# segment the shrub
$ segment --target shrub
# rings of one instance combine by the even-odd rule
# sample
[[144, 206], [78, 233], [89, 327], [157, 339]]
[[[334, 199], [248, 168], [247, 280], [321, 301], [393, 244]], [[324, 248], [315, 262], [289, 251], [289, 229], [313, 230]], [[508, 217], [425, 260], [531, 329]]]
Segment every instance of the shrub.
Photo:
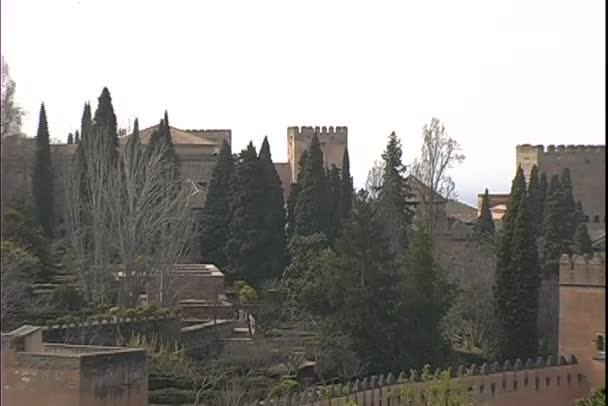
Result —
[[257, 293], [253, 287], [252, 287], [244, 281], [236, 281], [234, 285], [238, 295], [239, 301], [243, 304], [250, 303], [258, 299]]
[[142, 315], [146, 317], [154, 316], [159, 309], [159, 307], [155, 304], [148, 304], [141, 308]]
[[281, 382], [273, 387], [272, 388], [269, 393], [269, 398], [276, 399], [281, 398], [286, 395], [290, 395], [298, 392], [302, 389], [300, 383], [292, 379], [286, 379]]
[[76, 287], [69, 285], [61, 285], [54, 290], [52, 299], [52, 303], [59, 309], [68, 311], [72, 312], [79, 311], [86, 306], [86, 303], [82, 296], [80, 292]]
[[139, 315], [137, 309], [133, 308], [129, 308], [124, 311], [124, 317], [132, 319], [136, 318]]
[[148, 399], [149, 403], [170, 404], [192, 404], [195, 400], [195, 396], [192, 390], [180, 389], [170, 387], [168, 388], [150, 390], [148, 394]]

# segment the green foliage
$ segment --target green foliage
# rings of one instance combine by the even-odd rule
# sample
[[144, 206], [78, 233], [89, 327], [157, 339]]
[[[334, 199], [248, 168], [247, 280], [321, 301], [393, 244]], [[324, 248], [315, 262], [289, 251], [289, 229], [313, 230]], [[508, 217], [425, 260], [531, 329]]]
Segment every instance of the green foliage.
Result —
[[176, 344], [172, 347], [162, 342], [155, 337], [149, 338], [145, 336], [135, 335], [129, 339], [128, 348], [140, 348], [146, 351], [148, 358], [148, 370], [150, 375], [168, 376], [185, 376], [192, 375], [195, 370], [195, 365], [193, 360], [187, 356], [184, 350]]
[[577, 222], [576, 204], [573, 195], [573, 188], [569, 168], [564, 168], [560, 177], [561, 195], [561, 201], [560, 210], [562, 217], [562, 240], [566, 249], [566, 253], [571, 252], [570, 250], [573, 244], [573, 238], [578, 225]]
[[561, 255], [566, 252], [566, 244], [563, 240], [563, 222], [564, 220], [562, 208], [562, 195], [559, 177], [555, 175], [552, 176], [547, 195], [544, 212], [543, 245], [543, 272], [545, 276], [556, 276], [558, 271], [559, 266], [558, 262]]
[[539, 177], [539, 180], [537, 192], [538, 206], [537, 217], [535, 217], [535, 223], [537, 227], [537, 235], [541, 236], [543, 233], [544, 220], [545, 212], [545, 205], [547, 198], [548, 189], [549, 187], [546, 173], [542, 172]]
[[606, 406], [606, 388], [601, 389], [592, 391], [588, 396], [583, 399], [577, 400], [576, 405], [579, 406]]
[[341, 177], [340, 212], [343, 218], [345, 218], [349, 215], [352, 208], [352, 204], [354, 196], [353, 178], [350, 173], [350, 164], [348, 150], [349, 149], [345, 148], [342, 164]]
[[68, 135], [67, 142], [67, 144], [74, 144], [74, 134], [70, 132]]
[[321, 232], [329, 237], [329, 201], [328, 197], [329, 193], [328, 181], [324, 167], [323, 155], [317, 135], [314, 134], [309, 148], [301, 181], [298, 182], [299, 186], [295, 214], [295, 234], [302, 235], [309, 235]]
[[[110, 93], [107, 87], [104, 87], [101, 94], [98, 99], [97, 109], [94, 116], [94, 125], [97, 127], [102, 127], [106, 129], [108, 136], [110, 136], [112, 141], [113, 151], [118, 147], [117, 119], [113, 107]], [[89, 108], [89, 113], [90, 115], [90, 105]], [[84, 128], [83, 133], [84, 135]]]
[[235, 169], [231, 187], [229, 232], [230, 237], [226, 245], [226, 253], [228, 261], [227, 272], [234, 280], [242, 279], [256, 286], [262, 279], [258, 269], [262, 253], [262, 244], [260, 232], [263, 222], [263, 192], [257, 154], [252, 142], [240, 153], [235, 163]]
[[52, 302], [56, 308], [70, 312], [75, 312], [80, 310], [86, 306], [86, 302], [83, 297], [79, 290], [75, 287], [70, 285], [61, 285], [55, 289], [53, 293]]
[[587, 226], [582, 222], [578, 227], [575, 234], [574, 239], [574, 252], [577, 254], [584, 254], [589, 255], [593, 253], [593, 248], [591, 239], [588, 232]]
[[171, 387], [165, 387], [167, 388], [155, 389], [149, 390], [148, 395], [148, 401], [152, 404], [173, 404], [177, 405], [188, 404], [192, 404], [195, 400], [196, 396], [192, 389], [182, 389]]
[[302, 181], [304, 174], [304, 169], [306, 165], [308, 154], [307, 150], [304, 150], [300, 156], [298, 164], [299, 169], [296, 183], [292, 183], [287, 203], [287, 236], [291, 239], [295, 233], [296, 209], [298, 197], [299, 192]]
[[279, 279], [285, 268], [287, 260], [287, 253], [285, 227], [286, 216], [281, 181], [274, 166], [267, 137], [265, 137], [260, 149], [258, 161], [259, 169], [259, 176], [261, 177], [262, 197], [261, 207], [262, 211], [262, 223], [259, 230], [261, 249], [261, 257], [258, 266], [261, 272], [260, 279]]
[[[538, 297], [540, 285], [540, 269], [535, 235], [536, 231], [534, 223], [531, 217], [529, 204], [526, 195], [522, 193], [518, 204], [515, 205], [517, 212], [515, 219], [510, 215], [510, 238], [507, 242], [510, 249], [508, 257], [504, 257], [504, 252], [499, 252], [499, 267], [497, 267], [497, 279], [495, 291], [498, 326], [498, 351], [502, 359], [508, 359], [533, 357], [537, 355], [538, 339], [537, 323], [538, 307]], [[521, 185], [514, 182], [514, 190], [518, 191]], [[501, 242], [505, 245], [506, 234]]]
[[382, 156], [384, 163], [384, 168], [382, 176], [382, 186], [380, 190], [377, 204], [379, 212], [389, 239], [389, 249], [396, 255], [402, 255], [407, 245], [407, 228], [412, 223], [413, 213], [407, 204], [407, 198], [411, 196], [410, 188], [405, 178], [405, 167], [402, 162], [402, 153], [401, 142], [393, 131], [389, 137], [387, 146]]
[[215, 264], [218, 268], [223, 269], [227, 265], [227, 260], [224, 249], [229, 237], [228, 233], [230, 193], [230, 185], [234, 167], [230, 145], [224, 141], [220, 150], [217, 161], [211, 176], [205, 205], [202, 211], [201, 222], [201, 251], [202, 257], [205, 262]]
[[406, 405], [411, 406], [472, 406], [473, 404], [471, 395], [465, 382], [463, 377], [451, 377], [449, 370], [443, 371], [437, 376], [431, 373], [430, 365], [426, 364], [422, 372], [421, 379], [422, 383], [418, 383], [415, 387], [412, 383], [404, 383], [399, 390], [393, 393], [393, 397], [398, 398]]
[[[536, 223], [541, 216], [543, 200], [544, 200], [543, 192], [540, 187], [540, 181], [538, 173], [538, 167], [534, 164], [531, 170], [530, 175], [528, 186], [528, 195], [530, 211], [532, 221]], [[534, 230], [536, 234], [538, 231], [538, 227], [537, 226]]]
[[29, 309], [31, 296], [31, 284], [40, 266], [39, 260], [26, 251], [21, 248], [11, 241], [2, 241], [0, 246], [1, 268], [1, 297], [2, 301], [0, 305], [2, 322], [19, 318]]
[[44, 104], [41, 104], [38, 128], [36, 139], [36, 150], [32, 180], [32, 193], [34, 200], [34, 208], [37, 221], [42, 227], [45, 236], [52, 237], [53, 215], [53, 173], [51, 159], [50, 139], [46, 114]]
[[255, 302], [258, 298], [256, 290], [244, 281], [236, 281], [234, 285], [236, 290], [238, 293], [239, 300], [241, 304], [245, 304]]
[[343, 217], [341, 210], [341, 186], [340, 170], [333, 164], [327, 173], [328, 183], [328, 208], [329, 220], [328, 227], [329, 239], [332, 243], [338, 237], [340, 230]]
[[273, 399], [279, 399], [287, 395], [292, 395], [290, 394], [298, 393], [302, 388], [299, 382], [295, 380], [291, 379], [286, 379], [272, 387], [269, 393], [268, 398]]
[[474, 227], [475, 233], [480, 237], [484, 235], [493, 235], [495, 231], [495, 227], [490, 210], [489, 205], [489, 196], [488, 189], [485, 189], [484, 196], [483, 194], [481, 205], [480, 215]]
[[74, 136], [74, 142], [75, 144], [79, 144], [80, 142], [80, 135], [78, 130], [76, 130]]

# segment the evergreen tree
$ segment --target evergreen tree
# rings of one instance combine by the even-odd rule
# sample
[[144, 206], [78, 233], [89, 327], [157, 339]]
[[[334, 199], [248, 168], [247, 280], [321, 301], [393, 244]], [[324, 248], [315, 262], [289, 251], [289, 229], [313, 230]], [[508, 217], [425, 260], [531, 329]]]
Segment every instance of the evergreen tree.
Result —
[[[541, 214], [543, 201], [543, 197], [541, 196], [540, 183], [537, 166], [533, 165], [532, 167], [528, 184], [528, 195], [531, 213], [531, 217], [535, 223]], [[537, 226], [535, 229], [538, 230]]]
[[328, 223], [329, 219], [328, 200], [328, 184], [323, 161], [323, 155], [317, 135], [314, 134], [309, 148], [303, 175], [298, 192], [295, 214], [295, 233], [301, 235], [308, 235], [320, 232], [329, 235], [329, 230]]
[[481, 204], [480, 214], [474, 227], [474, 230], [477, 236], [481, 236], [485, 234], [494, 235], [495, 229], [494, 221], [493, 221], [489, 206], [489, 196], [488, 189], [485, 189], [485, 191]]
[[179, 165], [180, 165], [176, 151], [172, 141], [167, 111], [165, 111], [164, 117], [160, 122], [157, 129], [152, 133], [148, 147], [151, 154], [158, 153], [162, 153], [162, 158], [167, 164], [165, 176], [169, 179], [176, 179], [180, 177]]
[[535, 227], [530, 214], [529, 202], [524, 194], [522, 194], [512, 229], [511, 244], [511, 254], [504, 268], [498, 269], [496, 284], [496, 302], [497, 318], [499, 325], [498, 344], [499, 353], [502, 359], [513, 359], [517, 357], [524, 359], [537, 356], [538, 342], [537, 320], [538, 310], [538, 299], [540, 284], [540, 277], [537, 247], [535, 237]]
[[262, 262], [258, 265], [262, 271], [260, 277], [264, 279], [269, 278], [279, 278], [282, 274], [285, 268], [287, 260], [287, 251], [285, 231], [285, 222], [286, 216], [281, 181], [277, 173], [272, 160], [269, 143], [266, 136], [260, 149], [258, 162], [260, 167], [259, 171], [261, 175], [263, 223], [261, 229], [259, 230], [262, 247]]
[[328, 195], [329, 205], [329, 225], [328, 238], [332, 244], [339, 235], [342, 220], [341, 203], [341, 190], [342, 184], [340, 174], [340, 170], [333, 164], [327, 172], [328, 183], [329, 191]]
[[306, 165], [308, 154], [307, 150], [304, 150], [299, 159], [298, 165], [299, 169], [297, 178], [297, 182], [291, 184], [290, 192], [288, 197], [287, 206], [287, 235], [290, 239], [295, 233], [295, 228], [296, 208], [299, 190], [300, 190], [300, 186], [304, 173], [304, 169]]
[[67, 140], [67, 144], [74, 144], [74, 137], [73, 133], [69, 133]]
[[80, 142], [80, 135], [78, 130], [76, 130], [75, 133], [74, 142], [75, 144], [79, 144]]
[[513, 179], [507, 209], [502, 219], [503, 225], [497, 247], [497, 274], [506, 271], [511, 253], [512, 236], [514, 227], [515, 220], [517, 216], [520, 204], [526, 193], [526, 185], [523, 170], [519, 165]]
[[407, 346], [408, 358], [404, 365], [419, 365], [430, 362], [436, 364], [446, 359], [449, 351], [449, 345], [444, 341], [440, 325], [452, 303], [454, 287], [449, 284], [444, 275], [433, 259], [433, 248], [431, 236], [424, 228], [420, 227], [415, 230], [413, 238], [405, 259], [405, 271], [404, 290], [401, 296], [401, 313], [408, 315], [407, 334]]
[[588, 232], [587, 226], [582, 222], [578, 227], [575, 234], [574, 239], [574, 253], [581, 255], [591, 255], [593, 252], [593, 247], [591, 239]]
[[81, 120], [81, 133], [80, 131], [81, 136], [80, 139], [81, 141], [86, 139], [89, 132], [93, 123], [92, 120], [91, 112], [91, 108], [89, 103], [85, 103], [83, 112]]
[[51, 159], [50, 139], [46, 114], [44, 103], [41, 104], [38, 129], [36, 139], [36, 150], [32, 181], [32, 189], [34, 201], [34, 206], [37, 220], [47, 237], [52, 237], [53, 217], [53, 175]]
[[542, 171], [539, 177], [538, 198], [540, 201], [538, 216], [535, 220], [537, 225], [537, 235], [542, 235], [543, 233], [544, 213], [548, 190], [548, 182], [546, 172]]
[[389, 135], [389, 140], [385, 151], [382, 156], [384, 162], [383, 183], [379, 194], [378, 203], [379, 213], [390, 241], [389, 248], [394, 254], [399, 255], [406, 249], [407, 241], [407, 228], [412, 223], [413, 214], [407, 204], [406, 200], [411, 194], [407, 183], [404, 176], [405, 168], [402, 162], [402, 154], [401, 143], [394, 132]]
[[576, 208], [574, 217], [574, 221], [577, 229], [581, 224], [585, 223], [584, 212], [583, 208], [582, 203], [581, 201], [577, 201]]
[[112, 144], [115, 149], [118, 148], [117, 120], [114, 111], [111, 98], [110, 93], [107, 87], [104, 87], [98, 101], [97, 109], [94, 116], [94, 125], [101, 128], [102, 127], [106, 129], [108, 134], [112, 140]]
[[545, 203], [544, 215], [543, 240], [543, 254], [542, 263], [545, 276], [556, 276], [558, 271], [558, 262], [561, 255], [566, 252], [566, 247], [562, 237], [563, 222], [562, 211], [562, 195], [560, 181], [558, 175], [553, 175], [550, 182]]
[[261, 249], [260, 232], [263, 222], [263, 210], [262, 206], [264, 201], [261, 178], [259, 171], [260, 167], [255, 147], [251, 143], [239, 154], [235, 164], [231, 187], [230, 206], [229, 239], [226, 245], [226, 254], [228, 262], [227, 271], [233, 279], [242, 279], [257, 287], [262, 278], [259, 272], [259, 265], [261, 261]]
[[573, 195], [573, 188], [569, 168], [564, 168], [561, 175], [560, 180], [562, 201], [561, 205], [562, 219], [562, 223], [563, 227], [562, 232], [562, 237], [566, 247], [569, 248], [573, 245], [573, 239], [577, 226], [576, 204]]
[[350, 173], [350, 164], [348, 150], [349, 149], [345, 148], [342, 164], [341, 177], [341, 185], [340, 206], [340, 210], [342, 218], [346, 218], [349, 214], [352, 207], [352, 203], [354, 195], [353, 179]]
[[201, 238], [200, 240], [202, 257], [205, 262], [215, 264], [219, 269], [223, 269], [227, 264], [227, 258], [224, 250], [229, 237], [229, 219], [230, 197], [230, 189], [234, 166], [233, 158], [230, 145], [224, 141], [220, 150], [209, 184], [207, 196], [201, 218]]

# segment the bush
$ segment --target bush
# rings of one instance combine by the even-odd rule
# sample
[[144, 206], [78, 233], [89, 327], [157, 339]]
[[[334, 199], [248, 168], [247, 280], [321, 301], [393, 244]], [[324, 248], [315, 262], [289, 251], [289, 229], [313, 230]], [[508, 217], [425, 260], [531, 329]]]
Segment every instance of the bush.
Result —
[[155, 304], [148, 304], [141, 308], [141, 312], [143, 316], [148, 317], [154, 316], [159, 309], [159, 307]]
[[281, 398], [286, 395], [290, 395], [298, 392], [302, 389], [300, 383], [292, 379], [286, 379], [276, 385], [270, 390], [269, 395], [270, 398], [275, 399]]
[[83, 297], [80, 292], [76, 287], [69, 285], [61, 285], [54, 290], [52, 298], [52, 303], [59, 309], [68, 311], [72, 312], [79, 311], [85, 307], [86, 303]]
[[170, 387], [168, 388], [150, 390], [148, 394], [148, 399], [149, 403], [172, 404], [192, 404], [195, 400], [195, 396], [192, 390], [180, 389]]
[[236, 281], [234, 285], [236, 291], [238, 295], [240, 303], [244, 304], [253, 302], [257, 300], [257, 293], [253, 287], [252, 287], [244, 281]]
[[137, 309], [133, 308], [129, 308], [124, 311], [124, 317], [132, 319], [136, 318], [139, 314]]

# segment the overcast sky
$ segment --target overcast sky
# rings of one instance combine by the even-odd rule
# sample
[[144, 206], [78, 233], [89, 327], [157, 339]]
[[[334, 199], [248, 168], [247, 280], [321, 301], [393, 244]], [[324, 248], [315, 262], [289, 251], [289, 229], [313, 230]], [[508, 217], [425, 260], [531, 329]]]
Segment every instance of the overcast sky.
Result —
[[23, 131], [35, 135], [40, 102], [45, 101], [52, 138], [63, 140], [78, 127], [84, 101], [91, 100], [94, 106], [104, 85], [110, 89], [119, 123], [124, 128], [138, 116], [141, 128], [156, 124], [168, 108], [171, 126], [182, 128], [232, 128], [234, 150], [244, 147], [250, 139], [259, 146], [264, 135], [269, 135], [274, 161], [286, 161], [286, 135], [288, 125], [348, 126], [352, 172], [357, 186], [362, 186], [373, 161], [379, 158], [389, 133], [394, 130], [402, 141], [406, 163], [419, 154], [422, 126], [435, 115], [445, 124], [449, 134], [460, 142], [467, 160], [452, 172], [462, 201], [476, 204], [476, 194], [488, 186], [491, 192], [507, 192], [515, 169], [515, 146], [519, 143], [548, 144], [605, 144], [605, 0], [412, 1], [278, 1], [25, 0], [1, 0], [1, 48], [17, 86], [17, 100], [28, 112]]

